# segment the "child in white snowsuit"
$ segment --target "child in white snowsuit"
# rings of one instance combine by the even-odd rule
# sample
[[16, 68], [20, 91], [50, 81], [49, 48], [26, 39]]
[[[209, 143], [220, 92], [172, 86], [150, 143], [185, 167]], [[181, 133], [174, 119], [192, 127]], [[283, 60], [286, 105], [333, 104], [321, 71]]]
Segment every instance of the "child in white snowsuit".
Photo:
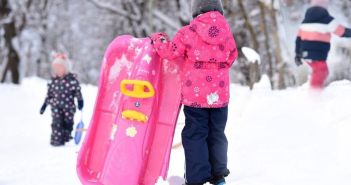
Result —
[[78, 102], [78, 109], [82, 110], [84, 105], [79, 82], [77, 79], [76, 75], [71, 73], [69, 69], [69, 62], [66, 56], [62, 54], [57, 54], [52, 64], [53, 74], [54, 74], [48, 86], [47, 96], [40, 110], [40, 114], [44, 113], [47, 106], [50, 105], [52, 114], [52, 124], [51, 145], [56, 146], [61, 146], [68, 142], [72, 139], [71, 133], [73, 129], [74, 121], [74, 115], [76, 111], [76, 106], [73, 99], [77, 98]]

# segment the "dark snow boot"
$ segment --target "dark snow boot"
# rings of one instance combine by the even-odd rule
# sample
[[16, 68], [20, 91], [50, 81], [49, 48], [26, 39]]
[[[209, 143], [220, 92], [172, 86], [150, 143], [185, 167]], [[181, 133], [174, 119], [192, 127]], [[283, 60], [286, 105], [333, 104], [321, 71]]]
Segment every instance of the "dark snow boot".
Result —
[[213, 177], [210, 182], [211, 184], [216, 185], [225, 185], [226, 183], [224, 176], [215, 176], [217, 177]]
[[64, 133], [64, 142], [68, 142], [74, 138], [71, 136], [71, 131], [67, 130], [65, 130]]
[[55, 140], [51, 140], [50, 144], [55, 147], [64, 146], [64, 142], [59, 141]]
[[64, 144], [60, 143], [52, 143], [50, 144], [54, 147], [57, 147], [64, 146]]

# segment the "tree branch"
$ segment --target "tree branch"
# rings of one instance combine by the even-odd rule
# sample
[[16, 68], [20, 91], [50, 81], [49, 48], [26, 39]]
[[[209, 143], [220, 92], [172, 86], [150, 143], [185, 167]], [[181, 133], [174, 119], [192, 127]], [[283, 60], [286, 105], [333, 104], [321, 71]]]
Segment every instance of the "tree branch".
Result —
[[97, 0], [87, 0], [90, 2], [95, 5], [95, 6], [99, 8], [104, 9], [111, 12], [112, 13], [117, 14], [122, 16], [127, 17], [135, 21], [138, 20], [135, 16], [130, 15], [130, 13], [122, 9], [120, 9], [111, 5], [111, 4], [101, 2]]
[[181, 25], [170, 18], [161, 12], [162, 11], [155, 10], [153, 13], [154, 16], [159, 19], [163, 22], [171, 27], [176, 30], [178, 30], [181, 26]]
[[245, 22], [245, 24], [248, 29], [252, 39], [254, 49], [257, 51], [259, 50], [259, 44], [257, 38], [257, 33], [256, 35], [255, 30], [253, 26], [250, 21], [248, 14], [245, 7], [243, 3], [243, 0], [239, 0], [237, 1], [241, 12]]
[[[138, 21], [140, 19], [136, 16], [130, 15], [130, 13], [129, 12], [111, 5], [112, 4], [100, 2], [99, 0], [87, 0], [99, 8], [104, 9], [114, 14], [116, 14], [129, 18], [134, 21]], [[153, 11], [153, 16], [157, 18], [172, 28], [176, 30], [177, 30], [182, 26], [173, 20], [164, 14], [160, 11], [156, 10]]]

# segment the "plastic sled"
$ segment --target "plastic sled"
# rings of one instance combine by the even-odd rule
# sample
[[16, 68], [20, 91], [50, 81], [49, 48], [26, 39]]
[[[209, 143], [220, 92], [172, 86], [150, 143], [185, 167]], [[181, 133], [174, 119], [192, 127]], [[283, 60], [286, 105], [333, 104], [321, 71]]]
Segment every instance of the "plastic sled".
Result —
[[74, 138], [74, 141], [77, 146], [80, 142], [84, 131], [84, 124], [82, 120], [81, 120], [76, 127]]
[[122, 36], [115, 39], [110, 45], [106, 51], [101, 71], [98, 94], [92, 119], [81, 149], [78, 156], [77, 167], [78, 176], [84, 185], [117, 185], [121, 184], [136, 185], [154, 185], [161, 176], [166, 180], [175, 127], [179, 113], [181, 96], [180, 91], [180, 67], [179, 62], [162, 61], [153, 48], [149, 38], [137, 39], [130, 36]]

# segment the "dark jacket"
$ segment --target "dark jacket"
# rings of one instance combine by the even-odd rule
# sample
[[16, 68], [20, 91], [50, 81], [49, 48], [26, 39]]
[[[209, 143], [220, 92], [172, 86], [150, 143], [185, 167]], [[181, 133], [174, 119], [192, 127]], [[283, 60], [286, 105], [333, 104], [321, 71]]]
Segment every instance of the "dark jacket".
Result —
[[332, 34], [342, 37], [351, 37], [351, 29], [346, 28], [342, 25], [337, 22], [329, 13], [327, 9], [317, 6], [315, 6], [308, 9], [306, 13], [305, 17], [300, 27], [298, 35], [296, 41], [296, 56], [314, 61], [326, 61], [330, 50], [330, 43]]
[[74, 102], [74, 98], [77, 98], [78, 101], [82, 101], [83, 99], [79, 82], [74, 74], [70, 73], [61, 78], [57, 77], [52, 78], [48, 85], [48, 89], [47, 96], [45, 100], [45, 103], [49, 105], [53, 108], [68, 109], [76, 109], [75, 103]]

